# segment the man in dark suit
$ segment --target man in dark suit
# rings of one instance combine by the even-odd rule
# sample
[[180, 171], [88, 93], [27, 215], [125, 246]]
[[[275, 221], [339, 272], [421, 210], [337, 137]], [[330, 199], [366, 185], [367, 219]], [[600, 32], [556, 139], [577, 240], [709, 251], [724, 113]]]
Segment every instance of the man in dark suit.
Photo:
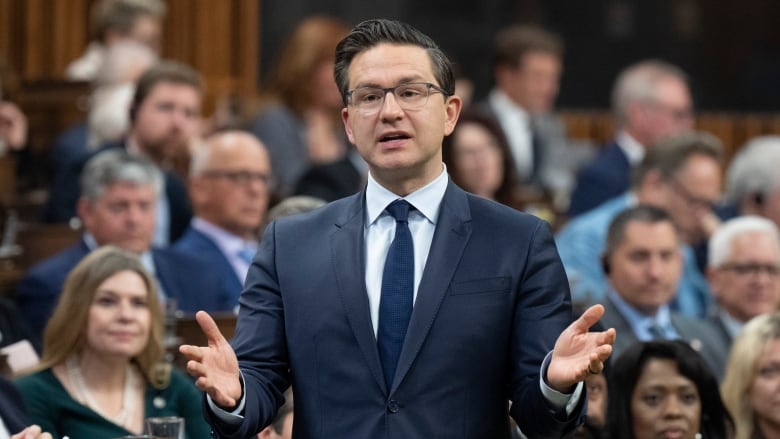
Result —
[[567, 198], [572, 188], [576, 171], [584, 162], [593, 156], [593, 150], [584, 145], [576, 145], [567, 138], [563, 122], [554, 112], [554, 106], [559, 90], [560, 77], [562, 72], [563, 43], [560, 37], [534, 25], [513, 25], [500, 31], [496, 36], [493, 49], [493, 74], [495, 86], [485, 100], [475, 105], [478, 111], [496, 120], [508, 142], [514, 163], [522, 182], [529, 187]]
[[177, 309], [190, 312], [206, 308], [216, 311], [233, 309], [230, 292], [223, 289], [218, 273], [213, 272], [210, 266], [193, 256], [178, 253], [168, 249], [152, 248], [156, 203], [161, 184], [161, 173], [151, 161], [141, 156], [129, 154], [122, 149], [113, 149], [97, 155], [87, 163], [82, 176], [82, 193], [78, 203], [79, 216], [84, 226], [84, 236], [82, 241], [32, 267], [18, 283], [15, 298], [22, 314], [35, 336], [39, 338], [56, 304], [66, 277], [73, 267], [90, 251], [102, 245], [113, 244], [140, 255], [145, 267], [157, 280], [164, 300], [175, 300]]
[[594, 160], [580, 169], [569, 207], [568, 216], [573, 217], [589, 210], [612, 198], [620, 195], [629, 189], [631, 169], [641, 162], [646, 148], [656, 143], [659, 139], [691, 130], [694, 122], [691, 98], [685, 74], [677, 67], [661, 61], [649, 60], [629, 66], [618, 77], [614, 86], [612, 98], [617, 130], [615, 141], [601, 150]]
[[219, 273], [225, 282], [225, 289], [232, 292], [232, 302], [237, 308], [239, 295], [252, 259], [257, 250], [257, 232], [264, 219], [269, 201], [271, 177], [270, 158], [264, 146], [252, 134], [236, 131], [228, 131], [214, 134], [194, 152], [191, 162], [189, 180], [189, 191], [195, 212], [195, 216], [185, 234], [173, 246], [174, 250], [203, 259], [210, 266], [212, 271]]
[[179, 238], [188, 226], [192, 215], [186, 188], [181, 178], [170, 171], [173, 162], [188, 152], [188, 144], [197, 133], [201, 102], [202, 85], [198, 74], [189, 67], [172, 61], [163, 61], [145, 72], [138, 81], [130, 110], [130, 128], [126, 139], [118, 143], [107, 144], [95, 151], [87, 152], [69, 162], [54, 178], [49, 199], [44, 210], [44, 220], [48, 222], [67, 222], [76, 215], [76, 206], [79, 195], [79, 177], [86, 162], [96, 154], [109, 149], [121, 148], [133, 154], [147, 156], [165, 173], [162, 195], [158, 199], [157, 217], [154, 243], [159, 246], [165, 246]]
[[670, 303], [675, 294], [682, 271], [683, 263], [679, 233], [672, 219], [664, 210], [648, 205], [640, 205], [626, 210], [615, 217], [609, 227], [605, 252], [603, 256], [603, 266], [611, 287], [602, 303], [606, 310], [601, 322], [604, 326], [615, 328], [620, 334], [614, 345], [614, 359], [637, 341], [647, 341], [655, 339], [681, 339], [689, 342], [694, 349], [700, 352], [716, 376], [722, 377], [727, 353], [719, 349], [715, 336], [703, 320], [683, 316], [670, 310]]
[[242, 292], [233, 351], [206, 312], [196, 316], [209, 341], [209, 347], [183, 346], [180, 350], [190, 359], [187, 368], [207, 395], [207, 416], [219, 437], [234, 438], [252, 436], [272, 421], [286, 389], [291, 383], [295, 397], [293, 437], [418, 438], [509, 438], [508, 410], [527, 437], [558, 437], [573, 430], [583, 414], [582, 380], [590, 373], [600, 372], [614, 342], [615, 331], [588, 333], [604, 309], [595, 306], [573, 323], [565, 276], [547, 224], [539, 219], [467, 193], [450, 182], [442, 164], [442, 139], [454, 129], [462, 103], [455, 95], [451, 63], [431, 39], [407, 24], [386, 20], [370, 20], [359, 25], [337, 46], [335, 77], [345, 103], [342, 115], [347, 135], [370, 167], [366, 190], [308, 213], [284, 218], [268, 226]]

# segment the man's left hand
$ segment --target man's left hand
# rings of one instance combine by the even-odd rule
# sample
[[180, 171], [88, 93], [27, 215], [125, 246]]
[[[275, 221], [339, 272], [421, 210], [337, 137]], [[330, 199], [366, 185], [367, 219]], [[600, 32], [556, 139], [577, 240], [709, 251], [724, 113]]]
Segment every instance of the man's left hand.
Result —
[[603, 305], [594, 305], [589, 308], [558, 337], [547, 372], [546, 381], [551, 388], [562, 393], [570, 393], [575, 385], [583, 380], [590, 374], [599, 374], [603, 369], [605, 363], [612, 351], [612, 345], [617, 337], [614, 327], [602, 332], [589, 332], [589, 328], [601, 318], [605, 311]]

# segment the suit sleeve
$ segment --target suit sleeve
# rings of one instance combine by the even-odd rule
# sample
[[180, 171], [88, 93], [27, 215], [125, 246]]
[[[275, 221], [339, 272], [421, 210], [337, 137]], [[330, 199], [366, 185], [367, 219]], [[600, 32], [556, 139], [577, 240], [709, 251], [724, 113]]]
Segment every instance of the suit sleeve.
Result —
[[239, 300], [240, 307], [235, 335], [231, 343], [239, 360], [239, 366], [244, 376], [245, 409], [243, 422], [237, 426], [228, 425], [207, 410], [208, 421], [221, 438], [242, 438], [254, 435], [272, 422], [278, 409], [284, 402], [283, 394], [289, 385], [289, 362], [284, 327], [284, 312], [281, 292], [276, 269], [276, 223], [272, 223], [266, 230], [256, 257], [248, 272], [246, 284]]
[[542, 393], [539, 381], [539, 369], [546, 354], [551, 351], [560, 333], [572, 322], [571, 305], [567, 280], [550, 231], [546, 223], [539, 221], [531, 237], [525, 267], [522, 268], [515, 308], [515, 320], [510, 349], [510, 360], [512, 364], [511, 391], [512, 404], [510, 413], [527, 437], [532, 438], [560, 437], [575, 428], [584, 410], [584, 392], [580, 402], [571, 415], [567, 416], [564, 409], [555, 409], [547, 402]]

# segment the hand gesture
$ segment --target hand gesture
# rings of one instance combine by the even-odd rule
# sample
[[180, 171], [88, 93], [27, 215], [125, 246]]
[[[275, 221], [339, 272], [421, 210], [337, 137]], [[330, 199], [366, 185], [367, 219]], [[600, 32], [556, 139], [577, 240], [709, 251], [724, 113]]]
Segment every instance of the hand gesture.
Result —
[[52, 435], [50, 433], [42, 432], [41, 428], [37, 425], [31, 425], [20, 432], [10, 437], [10, 439], [52, 439]]
[[212, 317], [204, 311], [199, 311], [196, 315], [196, 320], [206, 336], [208, 346], [202, 347], [187, 345], [180, 346], [179, 350], [188, 360], [186, 367], [188, 373], [196, 379], [195, 384], [201, 390], [207, 393], [218, 406], [228, 411], [234, 410], [242, 396], [242, 391], [238, 363], [235, 353], [220, 331]]
[[589, 328], [599, 320], [604, 314], [604, 307], [600, 305], [595, 305], [589, 308], [558, 337], [547, 372], [547, 382], [554, 389], [563, 393], [569, 393], [574, 385], [585, 379], [588, 374], [599, 374], [603, 369], [604, 363], [612, 352], [612, 345], [615, 341], [616, 331], [612, 328], [602, 332], [588, 332]]

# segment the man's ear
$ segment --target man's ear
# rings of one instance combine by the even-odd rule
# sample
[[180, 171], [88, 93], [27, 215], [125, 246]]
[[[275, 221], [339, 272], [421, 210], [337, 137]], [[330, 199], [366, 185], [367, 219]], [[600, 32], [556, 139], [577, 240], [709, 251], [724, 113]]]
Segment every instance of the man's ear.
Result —
[[455, 95], [449, 97], [445, 103], [445, 107], [446, 117], [444, 131], [445, 136], [449, 135], [453, 132], [458, 120], [462, 107], [462, 100], [459, 96]]
[[341, 116], [348, 139], [351, 144], [356, 145], [355, 141], [354, 136], [349, 123], [350, 114], [349, 113], [349, 109], [345, 106], [341, 111]]

